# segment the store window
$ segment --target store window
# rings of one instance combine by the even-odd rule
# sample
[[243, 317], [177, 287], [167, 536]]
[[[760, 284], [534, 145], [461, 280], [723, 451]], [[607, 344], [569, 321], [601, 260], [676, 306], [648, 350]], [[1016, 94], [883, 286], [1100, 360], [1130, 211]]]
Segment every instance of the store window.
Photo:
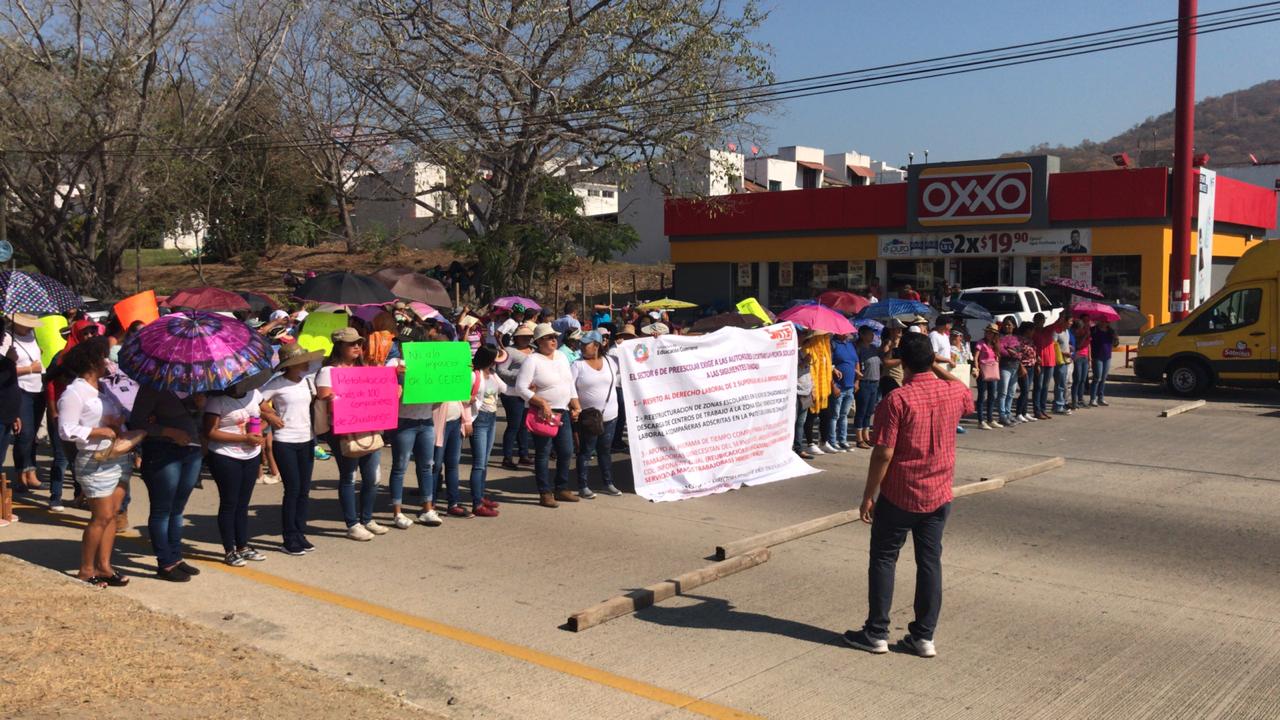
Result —
[[1094, 256], [1092, 266], [1092, 283], [1104, 294], [1107, 301], [1138, 305], [1141, 299], [1142, 256]]
[[887, 265], [888, 276], [886, 283], [889, 297], [898, 297], [899, 292], [909, 285], [926, 300], [930, 299], [936, 289], [940, 289], [943, 284], [945, 263], [941, 260], [888, 260]]
[[757, 297], [759, 286], [760, 264], [755, 262], [747, 263], [729, 263], [729, 270], [731, 274], [732, 299], [734, 304], [748, 298]]
[[792, 301], [802, 299], [812, 299], [827, 289], [847, 289], [849, 263], [845, 261], [825, 261], [807, 262], [769, 263], [769, 290], [768, 305], [776, 309], [787, 307]]

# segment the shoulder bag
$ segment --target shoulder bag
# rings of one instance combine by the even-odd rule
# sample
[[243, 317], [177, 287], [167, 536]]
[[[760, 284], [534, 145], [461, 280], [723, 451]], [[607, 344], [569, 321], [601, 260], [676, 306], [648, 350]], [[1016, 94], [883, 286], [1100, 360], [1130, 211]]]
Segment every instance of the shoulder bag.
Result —
[[[580, 411], [577, 423], [581, 431], [592, 436], [599, 436], [604, 434], [603, 412], [595, 408], [587, 408]], [[609, 369], [611, 379], [605, 402], [605, 408], [611, 400], [616, 378], [614, 374], [612, 363], [608, 358], [602, 358], [603, 362]]]

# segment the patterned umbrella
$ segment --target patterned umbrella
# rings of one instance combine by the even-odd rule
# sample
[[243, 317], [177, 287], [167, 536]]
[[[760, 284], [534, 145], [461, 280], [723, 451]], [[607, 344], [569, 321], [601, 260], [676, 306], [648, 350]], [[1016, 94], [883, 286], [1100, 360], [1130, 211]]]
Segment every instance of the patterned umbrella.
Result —
[[816, 303], [793, 306], [778, 314], [778, 320], [796, 323], [812, 330], [828, 332], [834, 334], [845, 334], [854, 332], [854, 325], [840, 313], [830, 308]]
[[187, 393], [223, 390], [246, 376], [271, 368], [272, 350], [266, 339], [238, 320], [213, 313], [194, 311], [186, 313], [172, 313], [148, 324], [125, 340], [119, 356], [119, 365], [124, 372], [140, 384], [156, 389]]
[[506, 296], [494, 300], [491, 304], [494, 308], [509, 309], [517, 304], [521, 305], [528, 310], [538, 311], [542, 309], [540, 305], [532, 299], [520, 296]]
[[1072, 294], [1084, 297], [1096, 299], [1104, 299], [1105, 296], [1097, 287], [1076, 279], [1065, 277], [1052, 277], [1044, 280], [1045, 285], [1061, 287], [1070, 290]]
[[2, 310], [7, 315], [23, 312], [39, 315], [50, 314], [59, 314], [75, 308], [83, 308], [85, 304], [81, 297], [61, 283], [42, 274], [19, 271], [0, 271], [0, 294], [3, 298]]
[[172, 294], [161, 304], [165, 307], [205, 311], [224, 311], [251, 310], [251, 305], [244, 298], [233, 292], [210, 286], [200, 286], [179, 290]]
[[827, 290], [816, 297], [817, 301], [821, 304], [846, 314], [856, 314], [871, 303], [868, 299], [850, 292], [837, 290]]
[[903, 315], [920, 315], [928, 317], [936, 316], [937, 312], [929, 306], [917, 301], [897, 299], [887, 299], [869, 305], [857, 314], [857, 319], [877, 319], [882, 320]]

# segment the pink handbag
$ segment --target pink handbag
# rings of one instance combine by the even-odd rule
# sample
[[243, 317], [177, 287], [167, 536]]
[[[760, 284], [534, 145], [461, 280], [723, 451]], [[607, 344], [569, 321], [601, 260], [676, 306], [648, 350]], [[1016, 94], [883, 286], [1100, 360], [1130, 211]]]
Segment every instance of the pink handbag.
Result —
[[525, 426], [532, 434], [543, 437], [555, 437], [558, 433], [562, 423], [561, 416], [558, 412], [554, 412], [549, 420], [543, 420], [540, 415], [537, 409], [531, 408], [526, 411], [525, 420]]

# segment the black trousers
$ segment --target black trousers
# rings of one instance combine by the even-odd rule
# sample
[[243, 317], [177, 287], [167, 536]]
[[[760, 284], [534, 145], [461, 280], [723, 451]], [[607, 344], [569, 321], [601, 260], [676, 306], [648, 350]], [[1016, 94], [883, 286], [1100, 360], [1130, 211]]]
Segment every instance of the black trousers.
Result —
[[951, 507], [949, 502], [930, 513], [913, 513], [899, 508], [882, 496], [877, 501], [872, 525], [868, 579], [868, 598], [869, 610], [864, 629], [869, 637], [888, 639], [897, 559], [909, 532], [912, 536], [917, 572], [914, 604], [915, 620], [907, 626], [910, 633], [916, 639], [932, 640], [942, 604], [942, 574], [941, 561], [943, 532]]

